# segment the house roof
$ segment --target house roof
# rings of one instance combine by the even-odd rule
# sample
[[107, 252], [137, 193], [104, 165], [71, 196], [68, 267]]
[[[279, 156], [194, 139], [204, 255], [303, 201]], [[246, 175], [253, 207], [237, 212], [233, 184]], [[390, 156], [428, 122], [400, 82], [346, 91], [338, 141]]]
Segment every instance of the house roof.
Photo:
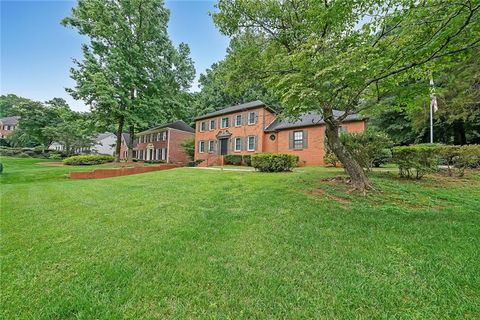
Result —
[[276, 111], [266, 105], [262, 101], [258, 100], [255, 101], [253, 101], [228, 107], [225, 108], [220, 110], [203, 115], [195, 118], [195, 120], [199, 120], [217, 116], [231, 113], [236, 112], [243, 111], [251, 109], [260, 107], [264, 107], [268, 110], [273, 113]]
[[131, 137], [129, 133], [122, 133], [122, 136], [124, 140], [125, 144], [129, 145]]
[[[293, 121], [286, 118], [278, 118], [271, 123], [265, 130], [265, 132], [270, 132], [282, 130], [287, 129], [304, 127], [320, 125], [325, 124], [323, 117], [320, 113], [316, 112], [309, 112], [301, 115], [298, 120]], [[359, 120], [365, 119], [359, 114], [352, 114], [347, 116], [344, 122]], [[333, 110], [334, 117], [337, 118], [344, 114], [344, 112], [337, 110]]]
[[95, 138], [96, 141], [100, 141], [106, 138], [111, 136], [115, 136], [115, 134], [109, 132], [105, 132], [103, 133], [98, 133], [96, 137]]
[[1, 123], [4, 125], [17, 125], [20, 118], [19, 116], [12, 116], [10, 117], [1, 118], [0, 120], [0, 124]]
[[170, 128], [178, 130], [183, 131], [194, 133], [196, 131], [195, 130], [183, 121], [179, 120], [174, 122], [169, 123], [160, 125], [138, 133], [139, 134], [147, 133], [155, 131], [161, 129], [166, 128]]

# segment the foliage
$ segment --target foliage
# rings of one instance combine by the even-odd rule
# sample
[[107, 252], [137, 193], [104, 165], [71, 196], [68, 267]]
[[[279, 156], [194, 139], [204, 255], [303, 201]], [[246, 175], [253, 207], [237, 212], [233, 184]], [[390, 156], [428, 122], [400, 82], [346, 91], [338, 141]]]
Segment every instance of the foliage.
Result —
[[420, 145], [402, 146], [392, 148], [393, 154], [393, 161], [399, 166], [399, 173], [401, 177], [420, 179], [427, 173], [433, 172], [437, 171], [439, 149], [437, 145], [433, 145], [419, 144]]
[[62, 160], [62, 155], [58, 153], [50, 153], [50, 154], [48, 158], [48, 159], [53, 160]]
[[3, 173], [3, 165], [0, 161], [0, 174]]
[[0, 138], [0, 147], [10, 147], [10, 145], [7, 139], [5, 138]]
[[25, 156], [36, 158], [44, 158], [42, 159], [50, 158], [51, 155], [59, 155], [62, 157], [66, 155], [59, 151], [40, 148], [22, 148], [4, 147], [0, 147], [0, 156], [17, 157], [27, 157]]
[[368, 130], [358, 133], [346, 133], [339, 135], [343, 144], [350, 152], [359, 164], [368, 171], [374, 166], [374, 162], [377, 158], [377, 164], [385, 154], [385, 149], [391, 148], [392, 142], [388, 136], [384, 133], [368, 129]]
[[110, 155], [77, 155], [79, 156], [74, 156], [64, 159], [63, 162], [64, 165], [93, 165], [102, 164], [114, 161], [114, 157]]
[[330, 165], [334, 167], [337, 167], [339, 161], [335, 154], [327, 147], [327, 144], [325, 144], [326, 148], [325, 153], [323, 159], [324, 163]]
[[298, 161], [298, 156], [289, 154], [273, 153], [256, 153], [251, 156], [251, 165], [256, 169], [263, 172], [276, 172], [289, 171], [297, 165]]
[[454, 170], [451, 169], [456, 169], [456, 173], [459, 177], [464, 176], [464, 172], [466, 168], [476, 168], [480, 167], [480, 145], [466, 145], [462, 146], [448, 145], [443, 145], [438, 147], [438, 153], [442, 160], [447, 164], [448, 170], [449, 175], [452, 175]]
[[391, 149], [387, 148], [383, 148], [385, 149], [379, 149], [377, 153], [375, 154], [373, 159], [372, 161], [372, 165], [377, 168], [390, 162], [392, 158], [392, 153]]
[[16, 114], [15, 107], [22, 104], [27, 104], [32, 103], [32, 100], [18, 96], [14, 94], [8, 94], [6, 95], [1, 95], [0, 98], [0, 118], [12, 116], [18, 116], [18, 114]]
[[195, 153], [195, 139], [191, 138], [192, 139], [187, 139], [182, 142], [181, 146], [191, 161], [195, 160], [194, 159]]
[[[477, 4], [436, 0], [427, 2], [409, 1], [372, 0], [350, 1], [278, 1], [220, 0], [217, 6], [219, 10], [213, 14], [214, 21], [221, 31], [232, 38], [226, 61], [228, 66], [227, 86], [236, 86], [262, 80], [269, 92], [280, 99], [285, 114], [295, 116], [308, 111], [317, 111], [323, 114], [332, 150], [342, 162], [356, 189], [366, 189], [369, 185], [361, 167], [338, 140], [338, 127], [348, 115], [370, 108], [397, 89], [399, 85], [420, 80], [427, 82], [430, 74], [451, 61], [452, 57], [462, 60], [472, 53], [472, 48], [478, 45], [480, 30], [479, 8]], [[333, 107], [345, 111], [343, 115], [334, 118]]]
[[224, 158], [225, 164], [230, 165], [237, 165], [237, 166], [241, 164], [242, 162], [242, 156], [240, 155], [236, 155], [228, 154], [230, 155], [225, 155]]
[[76, 67], [71, 70], [71, 76], [76, 82], [76, 88], [68, 90], [74, 98], [84, 100], [90, 107], [96, 120], [107, 124], [113, 122], [117, 124], [117, 132], [116, 154], [118, 159], [120, 153], [121, 135], [125, 126], [129, 128], [129, 133], [133, 142], [136, 128], [144, 126], [154, 118], [158, 123], [184, 116], [189, 95], [184, 92], [190, 85], [195, 73], [189, 47], [182, 42], [176, 49], [168, 36], [167, 28], [169, 17], [169, 13], [162, 0], [145, 1], [141, 0], [122, 1], [106, 0], [83, 0], [78, 2], [71, 15], [61, 21], [64, 25], [76, 28], [79, 33], [90, 37], [90, 45], [82, 45], [83, 61], [74, 61]]
[[143, 163], [152, 164], [159, 164], [167, 162], [164, 160], [146, 160], [142, 162], [145, 162]]
[[242, 163], [248, 166], [251, 166], [252, 164], [251, 155], [242, 155]]

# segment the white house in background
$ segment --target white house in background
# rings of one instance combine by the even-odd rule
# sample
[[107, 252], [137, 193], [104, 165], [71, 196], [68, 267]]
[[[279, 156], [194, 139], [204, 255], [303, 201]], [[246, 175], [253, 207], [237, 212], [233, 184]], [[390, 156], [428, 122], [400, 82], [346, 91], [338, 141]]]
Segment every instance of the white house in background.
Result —
[[64, 151], [65, 148], [63, 144], [61, 144], [58, 142], [52, 142], [52, 143], [49, 147], [50, 150], [63, 151]]
[[93, 146], [90, 148], [90, 152], [96, 154], [103, 154], [114, 155], [116, 140], [116, 135], [112, 133], [106, 132], [104, 133], [99, 133], [95, 138]]

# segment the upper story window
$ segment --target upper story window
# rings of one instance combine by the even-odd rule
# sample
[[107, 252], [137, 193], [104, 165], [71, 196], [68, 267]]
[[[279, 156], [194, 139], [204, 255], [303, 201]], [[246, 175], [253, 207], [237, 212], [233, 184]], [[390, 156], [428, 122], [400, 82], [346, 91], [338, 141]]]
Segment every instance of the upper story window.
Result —
[[203, 120], [200, 124], [199, 130], [200, 132], [204, 132], [206, 129], [206, 122], [204, 121]]
[[257, 121], [257, 112], [249, 112], [248, 115], [248, 124], [255, 124]]
[[162, 134], [160, 131], [158, 134], [157, 132], [156, 140], [159, 141], [161, 140], [161, 134]]
[[216, 120], [210, 120], [209, 125], [209, 130], [215, 130], [216, 128]]
[[228, 128], [229, 126], [229, 118], [227, 117], [223, 117], [221, 120], [221, 129]]
[[256, 137], [254, 136], [249, 136], [247, 142], [247, 151], [254, 151], [256, 148]]
[[234, 151], [241, 151], [242, 147], [242, 138], [240, 137], [238, 137], [234, 139]]
[[241, 126], [242, 124], [242, 115], [240, 114], [238, 115], [236, 115], [235, 118], [235, 126]]
[[302, 131], [294, 131], [293, 136], [294, 137], [293, 141], [293, 145], [294, 149], [303, 149], [304, 145], [303, 140], [304, 142], [304, 132]]
[[205, 141], [199, 141], [199, 143], [198, 147], [199, 153], [204, 153], [205, 151]]

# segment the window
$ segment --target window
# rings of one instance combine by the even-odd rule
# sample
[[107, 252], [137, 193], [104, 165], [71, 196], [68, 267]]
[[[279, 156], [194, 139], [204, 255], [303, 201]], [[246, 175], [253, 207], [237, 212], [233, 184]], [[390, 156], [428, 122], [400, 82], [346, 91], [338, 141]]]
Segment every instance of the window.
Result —
[[248, 117], [248, 124], [254, 124], [256, 123], [257, 115], [256, 117], [256, 112], [249, 112]]
[[204, 153], [205, 151], [205, 141], [199, 141], [199, 145], [198, 150], [199, 148], [199, 153]]
[[303, 131], [294, 131], [293, 138], [293, 145], [294, 149], [303, 149]]
[[215, 142], [214, 140], [210, 140], [208, 143], [208, 151], [209, 153], [213, 153], [215, 150]]
[[234, 139], [234, 151], [241, 151], [242, 147], [242, 139], [239, 137], [238, 137]]
[[229, 126], [229, 118], [227, 117], [225, 117], [221, 119], [221, 129], [228, 128]]
[[215, 130], [216, 128], [216, 120], [210, 120], [209, 125], [209, 130]]
[[167, 158], [167, 148], [162, 148], [161, 151], [161, 160], [166, 160]]
[[160, 132], [158, 133], [157, 134], [156, 140], [159, 141], [161, 140], [161, 133]]
[[269, 138], [270, 138], [271, 141], [275, 141], [276, 137], [276, 135], [275, 134], [271, 134]]
[[204, 132], [206, 129], [206, 122], [204, 121], [203, 120], [200, 124], [200, 129], [199, 127], [200, 132]]
[[240, 114], [241, 115], [236, 115], [235, 118], [235, 126], [241, 126], [242, 124], [242, 115]]
[[256, 147], [256, 140], [255, 136], [249, 136], [248, 138], [247, 151], [254, 151]]

